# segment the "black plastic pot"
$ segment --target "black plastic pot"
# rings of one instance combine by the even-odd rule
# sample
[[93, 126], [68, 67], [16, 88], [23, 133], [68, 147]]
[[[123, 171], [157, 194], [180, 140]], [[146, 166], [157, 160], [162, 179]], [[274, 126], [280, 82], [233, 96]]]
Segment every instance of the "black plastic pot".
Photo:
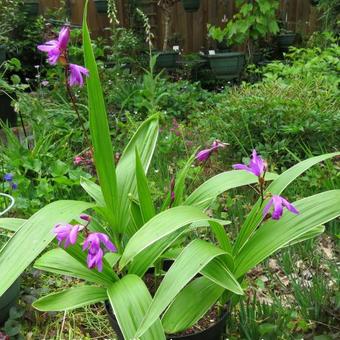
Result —
[[97, 12], [100, 13], [107, 13], [108, 5], [108, 4], [107, 0], [94, 0], [94, 1], [96, 8]]
[[6, 59], [6, 46], [4, 45], [0, 45], [0, 64], [2, 64]]
[[251, 59], [254, 64], [258, 65], [263, 59], [263, 54], [260, 52], [255, 52], [252, 54], [252, 58]]
[[24, 3], [24, 10], [27, 14], [32, 15], [37, 15], [39, 12], [39, 1], [37, 0], [25, 0]]
[[20, 279], [18, 279], [18, 280], [14, 282], [10, 288], [0, 297], [0, 326], [1, 326], [5, 323], [9, 316], [9, 313], [10, 309], [16, 305], [16, 302], [19, 296], [20, 290]]
[[12, 127], [16, 126], [17, 120], [17, 114], [14, 109], [11, 105], [11, 98], [5, 94], [4, 94], [0, 92], [0, 120], [5, 123]]
[[245, 54], [240, 52], [227, 52], [223, 53], [217, 53], [213, 55], [208, 55], [204, 56], [208, 61], [211, 69], [217, 79], [230, 80], [239, 79], [243, 70], [245, 63]]
[[[226, 311], [222, 316], [220, 320], [213, 325], [207, 329], [201, 332], [189, 335], [178, 336], [174, 335], [167, 335], [167, 339], [170, 340], [174, 339], [175, 340], [221, 340], [223, 335], [225, 331], [227, 318], [228, 314]], [[105, 306], [108, 316], [110, 324], [117, 336], [118, 340], [125, 340], [120, 329], [117, 321], [112, 311], [110, 304], [107, 302], [105, 302]]]
[[279, 46], [281, 50], [288, 50], [288, 48], [294, 44], [296, 37], [296, 33], [292, 32], [289, 33], [281, 34], [278, 36], [278, 46]]
[[175, 51], [167, 51], [159, 53], [159, 54], [157, 58], [156, 67], [159, 69], [164, 69], [173, 70], [177, 68], [177, 63], [179, 55], [179, 53]]
[[190, 12], [194, 12], [199, 10], [200, 6], [200, 0], [182, 0], [183, 8], [184, 6], [185, 11]]

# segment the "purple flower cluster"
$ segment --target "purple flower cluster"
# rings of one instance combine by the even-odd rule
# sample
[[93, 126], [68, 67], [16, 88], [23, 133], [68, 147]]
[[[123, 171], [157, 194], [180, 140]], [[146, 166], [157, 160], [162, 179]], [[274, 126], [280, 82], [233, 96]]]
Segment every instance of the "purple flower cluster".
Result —
[[[270, 200], [264, 208], [263, 213], [264, 219], [269, 213], [272, 209], [272, 213], [270, 215], [273, 220], [278, 220], [282, 217], [284, 208], [295, 214], [299, 214], [298, 210], [289, 202], [281, 196], [277, 195], [271, 195]], [[253, 150], [252, 157], [248, 165], [242, 164], [236, 164], [232, 167], [237, 170], [244, 170], [248, 172], [253, 174], [259, 178], [259, 183], [262, 188], [261, 192], [263, 192], [264, 178], [265, 173], [267, 170], [267, 163], [257, 154], [256, 150]], [[265, 197], [262, 198], [265, 199]]]
[[13, 174], [9, 173], [6, 173], [3, 178], [4, 181], [9, 183], [9, 184], [12, 189], [12, 190], [16, 190], [18, 187], [17, 183], [13, 182], [14, 177]]
[[55, 65], [59, 62], [64, 65], [69, 75], [68, 83], [70, 86], [74, 86], [79, 85], [81, 88], [84, 84], [84, 77], [89, 75], [89, 71], [82, 66], [74, 64], [68, 63], [68, 58], [67, 47], [69, 42], [70, 36], [70, 29], [68, 26], [64, 26], [59, 33], [58, 39], [51, 40], [46, 42], [45, 44], [39, 45], [36, 47], [41, 51], [47, 53], [47, 60], [51, 65]]
[[[105, 247], [108, 251], [113, 252], [117, 252], [116, 248], [107, 235], [103, 233], [99, 233], [95, 232], [88, 233], [86, 227], [88, 226], [81, 225], [61, 224], [57, 224], [54, 228], [54, 232], [58, 241], [59, 247], [64, 242], [63, 246], [66, 248], [71, 245], [74, 245], [77, 241], [78, 235], [80, 231], [86, 230], [86, 237], [83, 244], [83, 251], [88, 250], [87, 263], [88, 268], [92, 269], [96, 267], [100, 273], [103, 268], [103, 260], [104, 252], [101, 246]], [[79, 217], [88, 223], [92, 222], [90, 216], [84, 214]]]

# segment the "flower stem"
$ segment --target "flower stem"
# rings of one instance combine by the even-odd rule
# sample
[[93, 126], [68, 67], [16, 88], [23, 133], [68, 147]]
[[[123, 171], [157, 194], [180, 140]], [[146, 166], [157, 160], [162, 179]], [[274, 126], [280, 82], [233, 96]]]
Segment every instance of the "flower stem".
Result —
[[87, 145], [91, 148], [91, 146], [90, 142], [88, 138], [88, 134], [83, 121], [81, 118], [79, 111], [77, 107], [76, 99], [70, 86], [68, 83], [68, 68], [66, 65], [64, 69], [65, 71], [65, 84], [67, 92], [72, 104], [73, 110], [76, 112], [78, 119], [83, 131], [86, 144]]

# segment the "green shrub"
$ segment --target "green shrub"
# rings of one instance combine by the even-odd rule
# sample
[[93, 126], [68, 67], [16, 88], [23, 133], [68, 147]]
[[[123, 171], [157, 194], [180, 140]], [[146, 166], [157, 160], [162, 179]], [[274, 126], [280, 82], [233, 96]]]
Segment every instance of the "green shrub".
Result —
[[264, 80], [256, 84], [244, 84], [239, 88], [233, 88], [222, 93], [215, 97], [216, 107], [194, 117], [192, 121], [192, 129], [196, 130], [199, 138], [217, 138], [230, 143], [230, 157], [248, 156], [250, 149], [255, 148], [273, 164], [280, 168], [288, 167], [296, 157], [301, 158], [308, 152], [316, 154], [337, 149], [340, 144], [340, 104], [338, 84], [339, 80], [336, 72], [339, 70], [339, 47], [334, 45], [327, 49], [294, 49], [285, 62], [276, 62], [268, 66], [264, 71]]

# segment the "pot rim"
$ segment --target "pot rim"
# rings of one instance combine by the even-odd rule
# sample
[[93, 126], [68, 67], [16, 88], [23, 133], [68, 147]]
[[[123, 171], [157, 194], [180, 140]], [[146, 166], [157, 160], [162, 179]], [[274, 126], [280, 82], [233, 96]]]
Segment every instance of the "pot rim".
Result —
[[245, 55], [245, 53], [241, 52], [224, 52], [220, 53], [216, 52], [218, 53], [210, 55], [209, 54], [205, 54], [203, 57], [207, 59], [220, 59], [236, 57], [244, 57]]

